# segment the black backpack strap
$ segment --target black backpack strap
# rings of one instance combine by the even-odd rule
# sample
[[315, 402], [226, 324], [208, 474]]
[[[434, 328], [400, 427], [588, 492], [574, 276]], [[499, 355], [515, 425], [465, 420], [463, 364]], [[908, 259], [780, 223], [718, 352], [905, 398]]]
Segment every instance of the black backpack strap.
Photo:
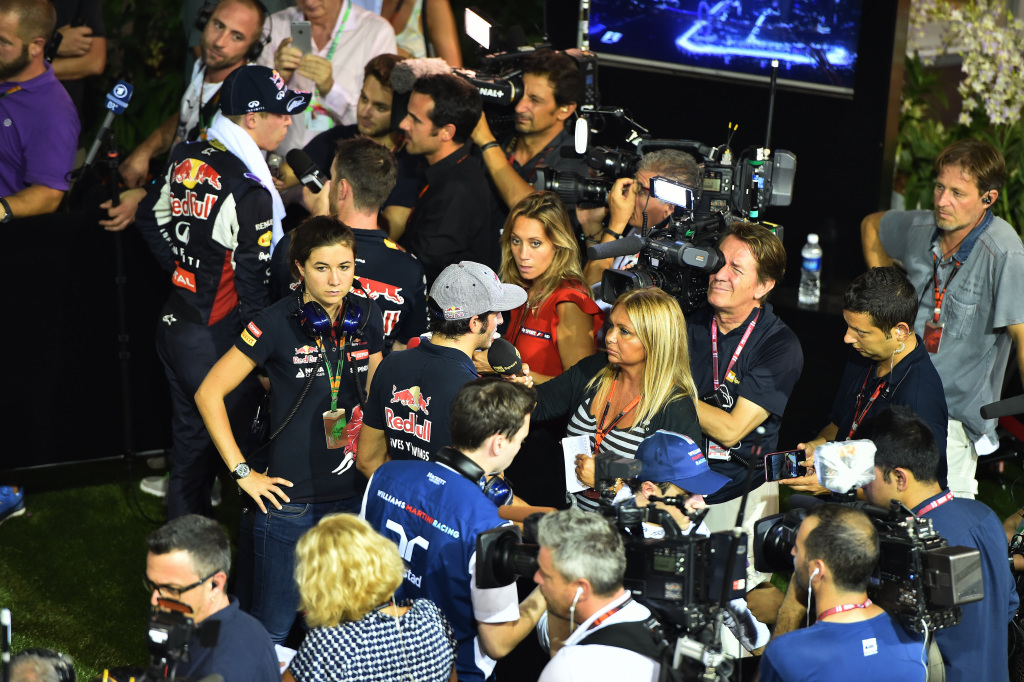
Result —
[[577, 645], [597, 644], [622, 648], [648, 657], [656, 661], [661, 661], [663, 652], [662, 638], [660, 634], [660, 626], [657, 620], [652, 617], [647, 620], [612, 624], [599, 629], [580, 640]]

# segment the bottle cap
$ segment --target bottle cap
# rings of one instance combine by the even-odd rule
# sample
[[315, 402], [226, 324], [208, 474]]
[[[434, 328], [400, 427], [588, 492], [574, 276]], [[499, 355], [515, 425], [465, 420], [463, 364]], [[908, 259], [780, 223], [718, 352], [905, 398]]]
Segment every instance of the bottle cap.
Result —
[[807, 237], [807, 243], [812, 244], [819, 244], [819, 238], [816, 233], [810, 233]]

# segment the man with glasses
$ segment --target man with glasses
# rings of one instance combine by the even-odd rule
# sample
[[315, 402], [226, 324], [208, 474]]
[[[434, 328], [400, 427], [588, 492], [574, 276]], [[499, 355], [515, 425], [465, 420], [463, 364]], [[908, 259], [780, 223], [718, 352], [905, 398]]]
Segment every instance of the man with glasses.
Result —
[[501, 283], [495, 273], [485, 265], [464, 261], [444, 268], [431, 288], [428, 304], [428, 324], [432, 338], [421, 340], [415, 348], [388, 355], [377, 369], [369, 392], [358, 442], [357, 468], [368, 477], [388, 459], [418, 459], [432, 461], [438, 450], [451, 444], [449, 417], [454, 398], [463, 386], [479, 376], [472, 358], [474, 351], [490, 349], [496, 328], [502, 321], [501, 311], [511, 310], [526, 302], [526, 292], [519, 286]]
[[226, 589], [231, 560], [229, 539], [217, 522], [199, 515], [186, 515], [172, 520], [146, 537], [148, 552], [143, 584], [151, 594], [151, 605], [158, 610], [183, 611], [198, 625], [207, 620], [220, 622], [217, 643], [212, 647], [202, 644], [197, 632], [188, 644], [189, 660], [180, 662], [176, 672], [177, 676], [198, 679], [211, 674], [221, 675], [226, 682], [279, 682], [281, 674], [274, 647], [267, 633], [259, 621], [239, 609], [237, 599], [228, 596]]
[[[700, 185], [701, 171], [696, 161], [691, 155], [677, 150], [663, 149], [643, 155], [634, 177], [617, 179], [608, 194], [608, 211], [578, 211], [582, 229], [588, 245], [613, 241], [634, 233], [639, 235], [642, 228], [661, 227], [673, 213], [675, 206], [650, 195], [650, 185], [652, 177], [664, 177], [695, 189]], [[591, 261], [586, 264], [584, 274], [589, 284], [600, 283], [604, 270], [609, 268], [622, 269], [637, 263], [637, 254]]]

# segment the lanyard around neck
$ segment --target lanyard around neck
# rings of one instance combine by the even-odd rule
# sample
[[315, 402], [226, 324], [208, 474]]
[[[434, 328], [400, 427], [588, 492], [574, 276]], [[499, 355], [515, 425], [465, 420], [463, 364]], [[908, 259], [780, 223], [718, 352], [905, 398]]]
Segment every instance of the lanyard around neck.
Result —
[[828, 609], [817, 616], [817, 621], [820, 621], [826, 617], [847, 611], [866, 608], [872, 605], [874, 603], [868, 598], [864, 603], [854, 603], [844, 604]]
[[[718, 335], [718, 327], [716, 318], [712, 316], [711, 330], [712, 342], [713, 388], [717, 391], [721, 382], [719, 378], [719, 357], [717, 341]], [[759, 318], [761, 308], [759, 308], [753, 320], [749, 324], [740, 341], [726, 369], [726, 375], [723, 380], [731, 373], [735, 365]]]
[[638, 395], [618, 414], [606, 428], [604, 426], [616, 388], [618, 377], [616, 376], [612, 383], [608, 398], [600, 420], [596, 427], [594, 456], [598, 454], [600, 446], [604, 438], [615, 426], [623, 417], [637, 406], [642, 397]]
[[939, 498], [934, 500], [924, 507], [916, 514], [919, 518], [922, 517], [931, 511], [952, 500], [954, 496], [952, 492], [948, 491], [946, 494]]
[[336, 371], [332, 374], [330, 364], [328, 360], [325, 348], [321, 338], [317, 338], [316, 342], [330, 382], [331, 390], [331, 411], [336, 410], [338, 397], [340, 390], [340, 384], [344, 360], [344, 343], [343, 339], [336, 344], [339, 354], [339, 358], [336, 367]]

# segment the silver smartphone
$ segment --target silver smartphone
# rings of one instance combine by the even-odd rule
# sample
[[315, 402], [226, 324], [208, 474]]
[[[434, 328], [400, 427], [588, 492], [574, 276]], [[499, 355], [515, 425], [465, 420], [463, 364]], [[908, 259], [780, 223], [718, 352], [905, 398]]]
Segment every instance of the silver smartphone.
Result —
[[291, 47], [298, 49], [304, 54], [312, 53], [311, 25], [309, 21], [291, 21], [291, 36], [292, 40]]

